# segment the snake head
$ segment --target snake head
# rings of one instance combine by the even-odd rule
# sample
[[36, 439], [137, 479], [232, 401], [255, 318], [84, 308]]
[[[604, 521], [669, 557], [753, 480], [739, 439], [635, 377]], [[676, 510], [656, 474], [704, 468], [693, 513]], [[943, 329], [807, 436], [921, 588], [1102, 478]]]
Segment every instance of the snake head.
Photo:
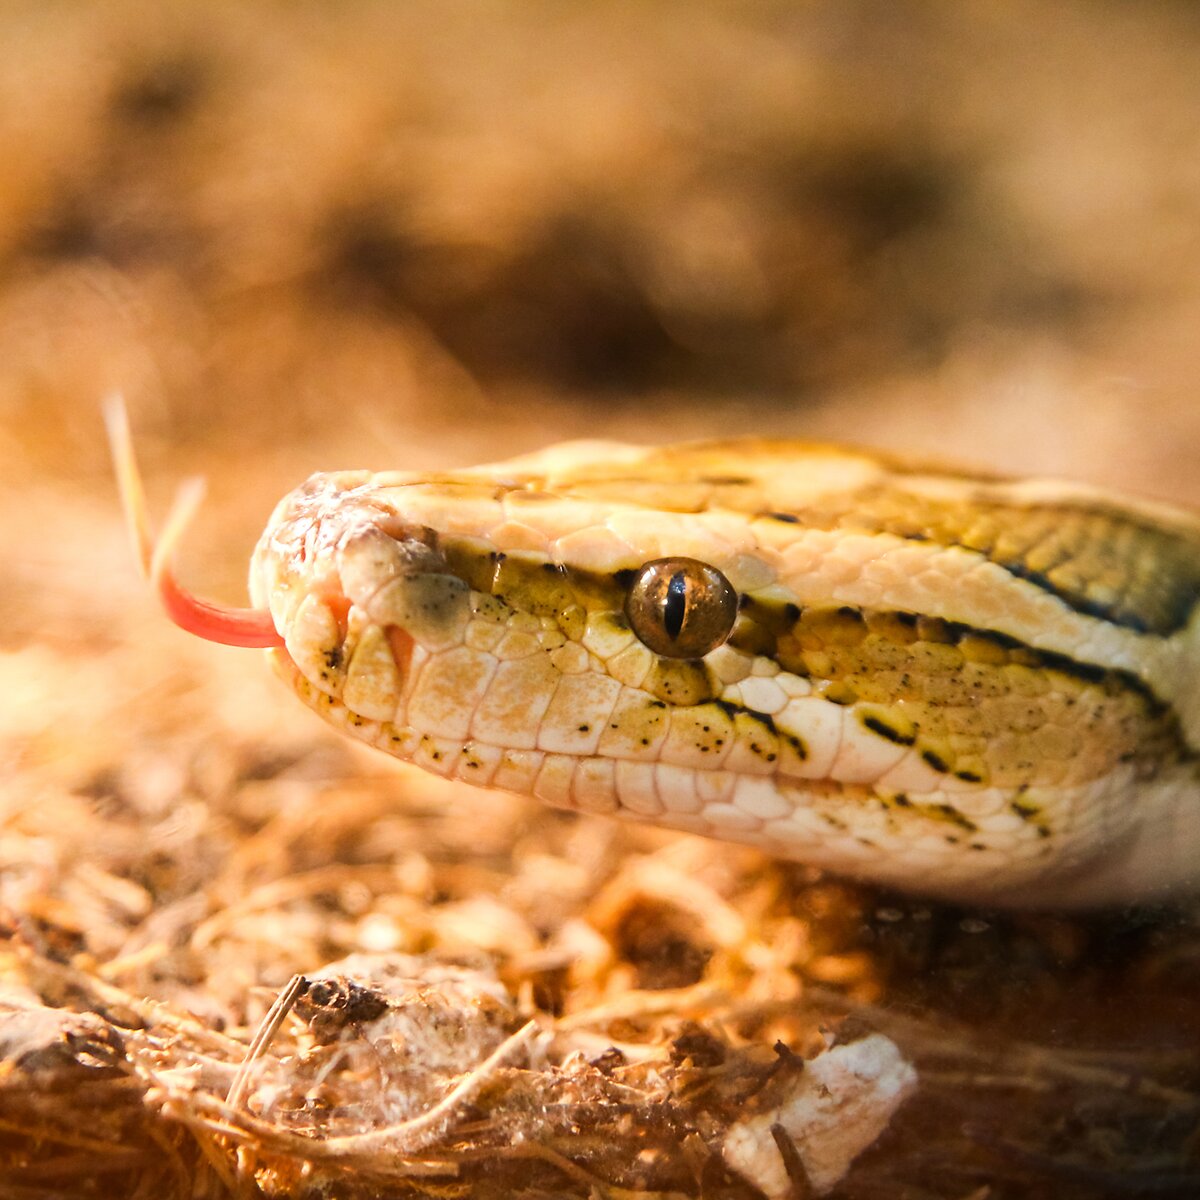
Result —
[[150, 535], [123, 410], [109, 410], [110, 436], [137, 554], [175, 623], [200, 636], [234, 645], [268, 647], [275, 669], [303, 702], [344, 733], [449, 779], [518, 792], [579, 811], [613, 814], [734, 841], [870, 880], [951, 898], [1006, 903], [1103, 904], [1196, 882], [1196, 717], [1190, 662], [1197, 635], [1197, 527], [1182, 516], [1045, 482], [1012, 483], [948, 474], [804, 443], [741, 442], [649, 449], [569, 444], [516, 460], [448, 473], [343, 471], [314, 475], [277, 505], [251, 560], [251, 609], [228, 608], [196, 599], [175, 580], [170, 557], [199, 500], [199, 485], [186, 486], [157, 541]]

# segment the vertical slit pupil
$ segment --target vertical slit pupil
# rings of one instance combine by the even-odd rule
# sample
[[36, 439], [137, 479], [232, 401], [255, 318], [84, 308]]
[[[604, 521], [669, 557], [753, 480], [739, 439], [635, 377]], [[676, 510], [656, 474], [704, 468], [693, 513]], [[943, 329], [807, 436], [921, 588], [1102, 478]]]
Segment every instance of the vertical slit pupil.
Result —
[[672, 640], [677, 640], [682, 629], [687, 605], [687, 577], [683, 571], [677, 571], [671, 577], [668, 583], [664, 600], [663, 621], [665, 630]]

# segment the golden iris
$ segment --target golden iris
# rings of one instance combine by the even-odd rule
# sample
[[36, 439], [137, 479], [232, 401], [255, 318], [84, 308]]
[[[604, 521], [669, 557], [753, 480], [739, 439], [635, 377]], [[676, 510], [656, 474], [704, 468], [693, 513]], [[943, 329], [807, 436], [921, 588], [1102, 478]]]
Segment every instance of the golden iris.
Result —
[[660, 656], [683, 659], [701, 658], [726, 640], [732, 630], [738, 611], [738, 594], [719, 570], [696, 559], [677, 557], [652, 560], [641, 568], [627, 595], [625, 612], [634, 633], [651, 650]]

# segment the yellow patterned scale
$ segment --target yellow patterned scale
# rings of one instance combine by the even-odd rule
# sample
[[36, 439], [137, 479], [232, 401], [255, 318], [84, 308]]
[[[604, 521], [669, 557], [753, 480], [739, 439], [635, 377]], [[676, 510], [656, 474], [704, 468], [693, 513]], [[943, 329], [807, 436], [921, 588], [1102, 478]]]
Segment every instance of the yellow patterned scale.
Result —
[[268, 646], [279, 674], [312, 709], [353, 736], [449, 778], [533, 795], [553, 805], [640, 820], [741, 843], [871, 881], [956, 900], [1015, 905], [1096, 906], [1181, 895], [1200, 884], [1199, 691], [1200, 525], [1188, 514], [1072, 485], [947, 472], [861, 452], [799, 442], [744, 440], [643, 448], [605, 442], [568, 443], [517, 460], [445, 474], [338, 472], [314, 476], [278, 504], [252, 558], [252, 610], [224, 610], [193, 599], [176, 584], [167, 564], [183, 515], [156, 549], [144, 530], [128, 438], [118, 414], [111, 425], [144, 556], [176, 621], [215, 640]]

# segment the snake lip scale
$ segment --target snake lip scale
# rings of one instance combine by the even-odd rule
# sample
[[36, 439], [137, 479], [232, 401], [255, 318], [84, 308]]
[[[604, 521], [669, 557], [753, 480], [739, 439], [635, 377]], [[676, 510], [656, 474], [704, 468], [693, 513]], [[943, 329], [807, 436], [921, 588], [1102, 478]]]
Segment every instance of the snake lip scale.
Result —
[[450, 779], [533, 795], [552, 805], [639, 820], [740, 843], [869, 881], [950, 900], [1018, 907], [1092, 907], [1184, 897], [1200, 886], [1200, 692], [1200, 522], [1186, 512], [1076, 485], [963, 473], [846, 448], [753, 438], [649, 448], [606, 442], [567, 443], [506, 462], [440, 474], [348, 471], [314, 475], [278, 504], [252, 556], [249, 609], [200, 602], [175, 581], [170, 558], [199, 497], [189, 490], [157, 541], [150, 536], [124, 410], [107, 412], [118, 474], [139, 557], [176, 623], [214, 641], [267, 648], [277, 673], [311, 709], [348, 734]]

